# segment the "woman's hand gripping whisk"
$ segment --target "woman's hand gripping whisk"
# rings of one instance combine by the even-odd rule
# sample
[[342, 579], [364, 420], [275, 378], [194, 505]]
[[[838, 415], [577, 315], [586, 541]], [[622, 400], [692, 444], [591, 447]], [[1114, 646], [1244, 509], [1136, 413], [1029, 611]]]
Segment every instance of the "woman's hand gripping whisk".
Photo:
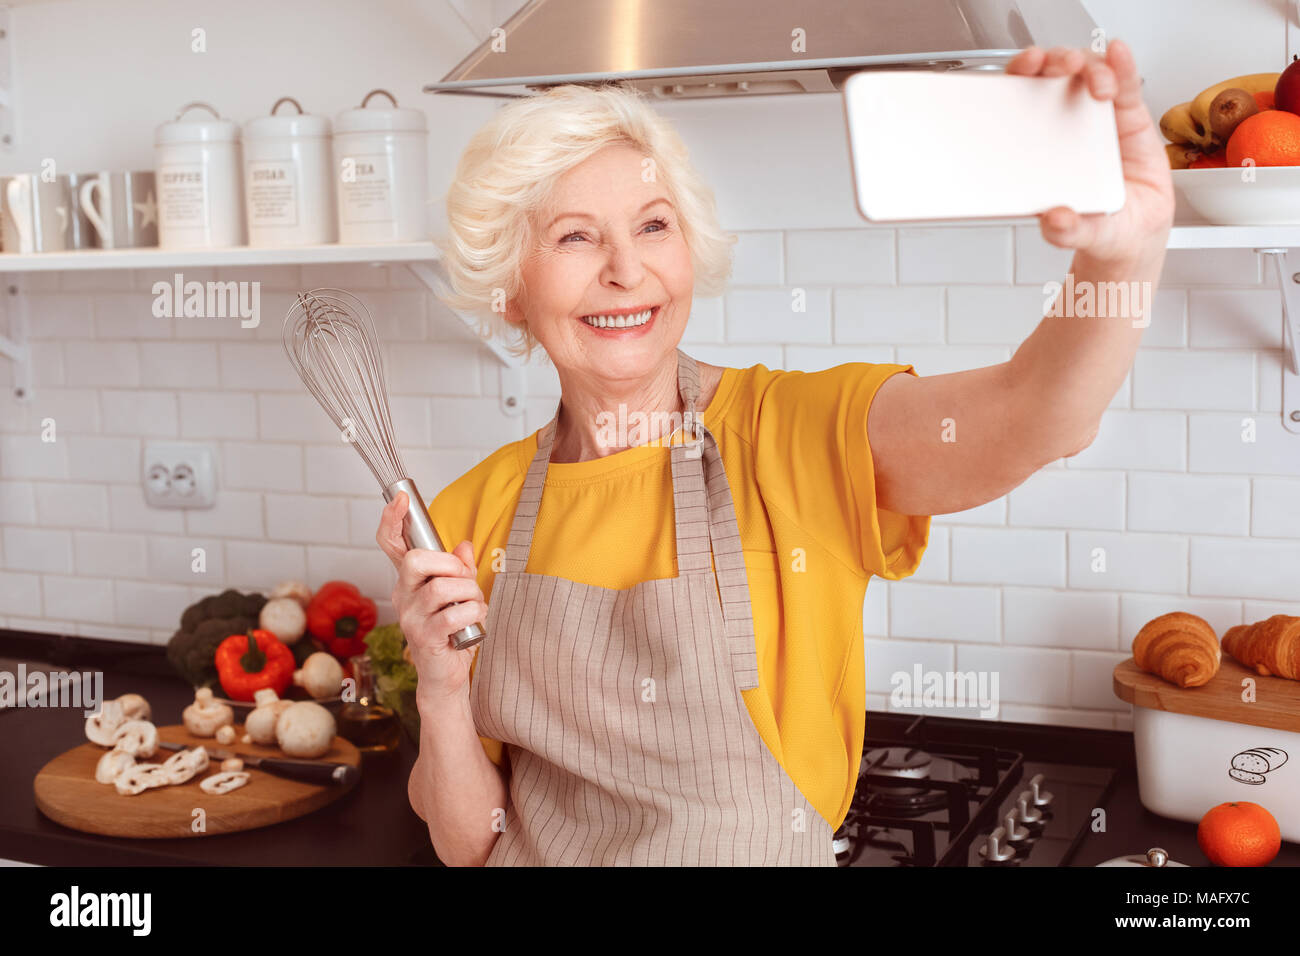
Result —
[[466, 691], [475, 647], [456, 650], [449, 636], [486, 618], [487, 603], [477, 582], [472, 543], [465, 539], [449, 553], [407, 546], [403, 534], [403, 521], [410, 499], [401, 491], [384, 507], [376, 537], [377, 543], [397, 568], [398, 578], [391, 597], [418, 676], [417, 698], [440, 704]]

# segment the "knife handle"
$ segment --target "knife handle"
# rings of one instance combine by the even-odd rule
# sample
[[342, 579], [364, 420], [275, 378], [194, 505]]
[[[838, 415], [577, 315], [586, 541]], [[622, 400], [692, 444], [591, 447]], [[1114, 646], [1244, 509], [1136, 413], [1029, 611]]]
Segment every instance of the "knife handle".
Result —
[[311, 783], [351, 785], [359, 778], [359, 771], [357, 767], [345, 763], [322, 762], [281, 758], [262, 758], [256, 769], [264, 770], [278, 775]]

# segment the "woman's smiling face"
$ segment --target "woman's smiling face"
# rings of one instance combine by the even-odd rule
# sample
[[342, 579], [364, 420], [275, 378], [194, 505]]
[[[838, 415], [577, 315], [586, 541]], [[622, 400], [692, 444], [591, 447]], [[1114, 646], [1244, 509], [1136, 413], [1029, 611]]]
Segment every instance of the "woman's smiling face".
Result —
[[[535, 250], [523, 265], [524, 290], [518, 300], [509, 303], [506, 316], [513, 323], [525, 320], [556, 366], [589, 377], [624, 380], [642, 377], [677, 348], [689, 317], [694, 279], [691, 259], [676, 210], [662, 184], [643, 180], [644, 156], [631, 146], [608, 146], [559, 178], [547, 209], [538, 217]], [[644, 313], [622, 317], [623, 327], [598, 327], [585, 318], [645, 309], [653, 310], [647, 322]]]

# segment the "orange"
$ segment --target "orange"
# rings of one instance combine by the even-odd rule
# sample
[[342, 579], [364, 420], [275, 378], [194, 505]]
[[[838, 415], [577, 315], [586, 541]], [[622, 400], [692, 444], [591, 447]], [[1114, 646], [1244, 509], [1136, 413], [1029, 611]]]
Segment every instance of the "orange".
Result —
[[1201, 819], [1197, 833], [1198, 844], [1212, 864], [1219, 866], [1264, 866], [1275, 858], [1281, 847], [1280, 829], [1276, 820], [1266, 808], [1251, 802], [1238, 801], [1223, 803], [1209, 810]]
[[1248, 117], [1239, 123], [1226, 144], [1226, 158], [1228, 167], [1238, 167], [1244, 164], [1242, 160], [1251, 159], [1256, 166], [1281, 166], [1300, 165], [1300, 115], [1275, 109], [1260, 112]]
[[1193, 169], [1216, 168], [1222, 168], [1226, 166], [1225, 150], [1221, 149], [1211, 152], [1202, 154], [1199, 158], [1189, 163], [1187, 167]]
[[1271, 89], [1254, 93], [1253, 96], [1259, 110], [1275, 109], [1275, 92]]

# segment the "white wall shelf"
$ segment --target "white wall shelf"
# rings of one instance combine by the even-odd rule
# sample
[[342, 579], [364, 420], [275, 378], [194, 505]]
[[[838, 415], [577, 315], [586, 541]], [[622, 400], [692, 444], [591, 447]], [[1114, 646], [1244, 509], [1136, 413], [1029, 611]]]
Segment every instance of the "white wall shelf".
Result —
[[[25, 254], [0, 254], [0, 277], [37, 272], [133, 269], [157, 269], [364, 263], [404, 265], [435, 296], [446, 288], [445, 271], [436, 245], [430, 241], [402, 243], [364, 244], [330, 244], [304, 247], [258, 248], [245, 246], [216, 249], [181, 250], [152, 248], [109, 250], [97, 249]], [[25, 311], [20, 305], [10, 309], [10, 335], [0, 334], [0, 356], [13, 361], [15, 370], [14, 392], [22, 400], [31, 400], [31, 371]], [[525, 399], [523, 363], [494, 338], [483, 342], [499, 359], [500, 400], [503, 413], [514, 416], [523, 414]], [[477, 323], [471, 315], [450, 310], [469, 329], [477, 334]]]
[[439, 259], [437, 248], [431, 241], [420, 242], [353, 245], [335, 244], [281, 248], [259, 248], [244, 246], [216, 249], [173, 250], [153, 247], [115, 250], [92, 249], [58, 252], [0, 254], [0, 273], [187, 267], [212, 267], [352, 263], [398, 263], [435, 261]]
[[1167, 249], [1214, 249], [1271, 247], [1300, 248], [1300, 225], [1259, 225], [1243, 226], [1186, 224], [1176, 225], [1171, 229]]
[[[333, 244], [305, 247], [275, 248], [235, 247], [211, 250], [128, 249], [116, 250], [88, 250], [27, 254], [0, 254], [0, 275], [38, 272], [113, 269], [193, 268], [309, 264], [375, 263], [402, 264], [428, 289], [437, 295], [445, 285], [445, 274], [436, 245], [429, 241], [354, 245]], [[1168, 249], [1213, 249], [1248, 248], [1270, 254], [1269, 259], [1288, 258], [1287, 250], [1300, 249], [1300, 225], [1238, 226], [1187, 224], [1171, 228]], [[1300, 295], [1293, 281], [1280, 281], [1297, 273], [1277, 261], [1290, 353], [1283, 377], [1283, 423], [1288, 429], [1300, 434], [1300, 335], [1294, 334], [1300, 323]], [[501, 409], [512, 416], [522, 414], [524, 403], [524, 376], [521, 361], [494, 339], [484, 343], [500, 360]], [[0, 336], [0, 355], [14, 361], [21, 395], [30, 397], [30, 357], [23, 324], [19, 317], [10, 337]], [[477, 326], [472, 316], [456, 312], [458, 319], [473, 331]], [[990, 225], [985, 222], [959, 225]]]

